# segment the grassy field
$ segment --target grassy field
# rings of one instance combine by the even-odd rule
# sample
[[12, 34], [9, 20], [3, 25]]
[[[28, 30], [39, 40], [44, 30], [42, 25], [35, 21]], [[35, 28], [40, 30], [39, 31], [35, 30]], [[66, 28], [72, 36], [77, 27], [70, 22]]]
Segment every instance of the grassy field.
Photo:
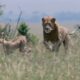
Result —
[[30, 53], [26, 53], [28, 54], [21, 53], [17, 50], [12, 53], [8, 55], [7, 56], [3, 49], [1, 45], [0, 46], [0, 80], [80, 80], [80, 49], [79, 51], [80, 47], [80, 38], [76, 36], [71, 40], [74, 42], [74, 47], [70, 49], [72, 50], [67, 54], [64, 53], [64, 47], [62, 46], [61, 45], [59, 53], [51, 52], [45, 48], [43, 44], [41, 42], [37, 44], [32, 47], [32, 52]]

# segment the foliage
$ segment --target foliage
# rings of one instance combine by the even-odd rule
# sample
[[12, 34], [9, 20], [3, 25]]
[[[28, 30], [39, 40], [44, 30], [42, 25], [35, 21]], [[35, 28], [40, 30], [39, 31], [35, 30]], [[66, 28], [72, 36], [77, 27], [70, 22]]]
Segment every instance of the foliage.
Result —
[[33, 34], [29, 33], [28, 36], [29, 41], [28, 39], [28, 41], [32, 43], [34, 45], [38, 43], [39, 39]]
[[12, 35], [11, 34], [11, 25], [10, 24], [6, 24], [4, 28], [1, 28], [0, 26], [0, 38], [5, 38], [6, 40], [10, 39]]
[[29, 32], [30, 28], [29, 30], [28, 24], [27, 26], [25, 22], [22, 22], [19, 27], [18, 30], [19, 34], [24, 35], [27, 37], [28, 41], [32, 43], [32, 44], [36, 44], [38, 42], [38, 38], [36, 36]]
[[26, 23], [22, 22], [24, 23], [21, 23], [18, 29], [18, 32], [22, 35], [27, 35], [29, 30], [28, 25], [27, 27]]

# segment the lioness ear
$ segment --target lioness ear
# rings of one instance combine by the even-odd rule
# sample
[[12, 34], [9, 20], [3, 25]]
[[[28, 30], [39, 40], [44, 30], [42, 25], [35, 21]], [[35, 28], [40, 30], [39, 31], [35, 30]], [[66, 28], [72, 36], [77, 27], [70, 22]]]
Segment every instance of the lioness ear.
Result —
[[51, 22], [55, 22], [56, 20], [57, 19], [53, 18], [52, 17]]
[[43, 17], [42, 20], [43, 23], [45, 21]]

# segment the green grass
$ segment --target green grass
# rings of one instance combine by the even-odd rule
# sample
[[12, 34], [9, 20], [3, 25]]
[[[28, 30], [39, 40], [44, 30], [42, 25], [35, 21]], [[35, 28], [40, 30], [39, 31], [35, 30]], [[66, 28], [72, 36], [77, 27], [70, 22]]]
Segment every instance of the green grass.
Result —
[[64, 53], [64, 49], [62, 45], [59, 52], [60, 53], [51, 52], [48, 50], [46, 50], [46, 49], [42, 43], [38, 43], [37, 45], [33, 46], [32, 51], [31, 53], [26, 54], [20, 53], [18, 50], [14, 51], [14, 53], [8, 55], [7, 56], [4, 52], [1, 46], [0, 49], [0, 80], [80, 80], [80, 42], [79, 44], [80, 39], [73, 38], [75, 39], [72, 40], [76, 43], [74, 43], [74, 47], [72, 49], [71, 47], [71, 52], [67, 54]]

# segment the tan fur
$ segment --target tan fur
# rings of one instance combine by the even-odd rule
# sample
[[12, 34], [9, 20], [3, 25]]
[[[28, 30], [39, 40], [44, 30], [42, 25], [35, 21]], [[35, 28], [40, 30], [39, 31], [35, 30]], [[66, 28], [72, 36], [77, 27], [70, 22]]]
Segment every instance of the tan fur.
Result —
[[[58, 51], [59, 48], [62, 43], [63, 43], [66, 51], [68, 50], [69, 42], [70, 38], [69, 34], [69, 30], [63, 27], [56, 23], [56, 19], [52, 17], [48, 16], [43, 18], [42, 18], [43, 32], [44, 42], [46, 46], [52, 50]], [[52, 28], [51, 32], [47, 33], [45, 32], [46, 26], [50, 26]], [[52, 43], [52, 48], [49, 47], [49, 43]]]
[[18, 48], [20, 52], [24, 52], [24, 48], [27, 42], [27, 40], [25, 36], [18, 36], [16, 39], [7, 41], [8, 40], [2, 39], [0, 39], [0, 43], [4, 45], [3, 46], [6, 48], [7, 52], [9, 49], [17, 49]]

